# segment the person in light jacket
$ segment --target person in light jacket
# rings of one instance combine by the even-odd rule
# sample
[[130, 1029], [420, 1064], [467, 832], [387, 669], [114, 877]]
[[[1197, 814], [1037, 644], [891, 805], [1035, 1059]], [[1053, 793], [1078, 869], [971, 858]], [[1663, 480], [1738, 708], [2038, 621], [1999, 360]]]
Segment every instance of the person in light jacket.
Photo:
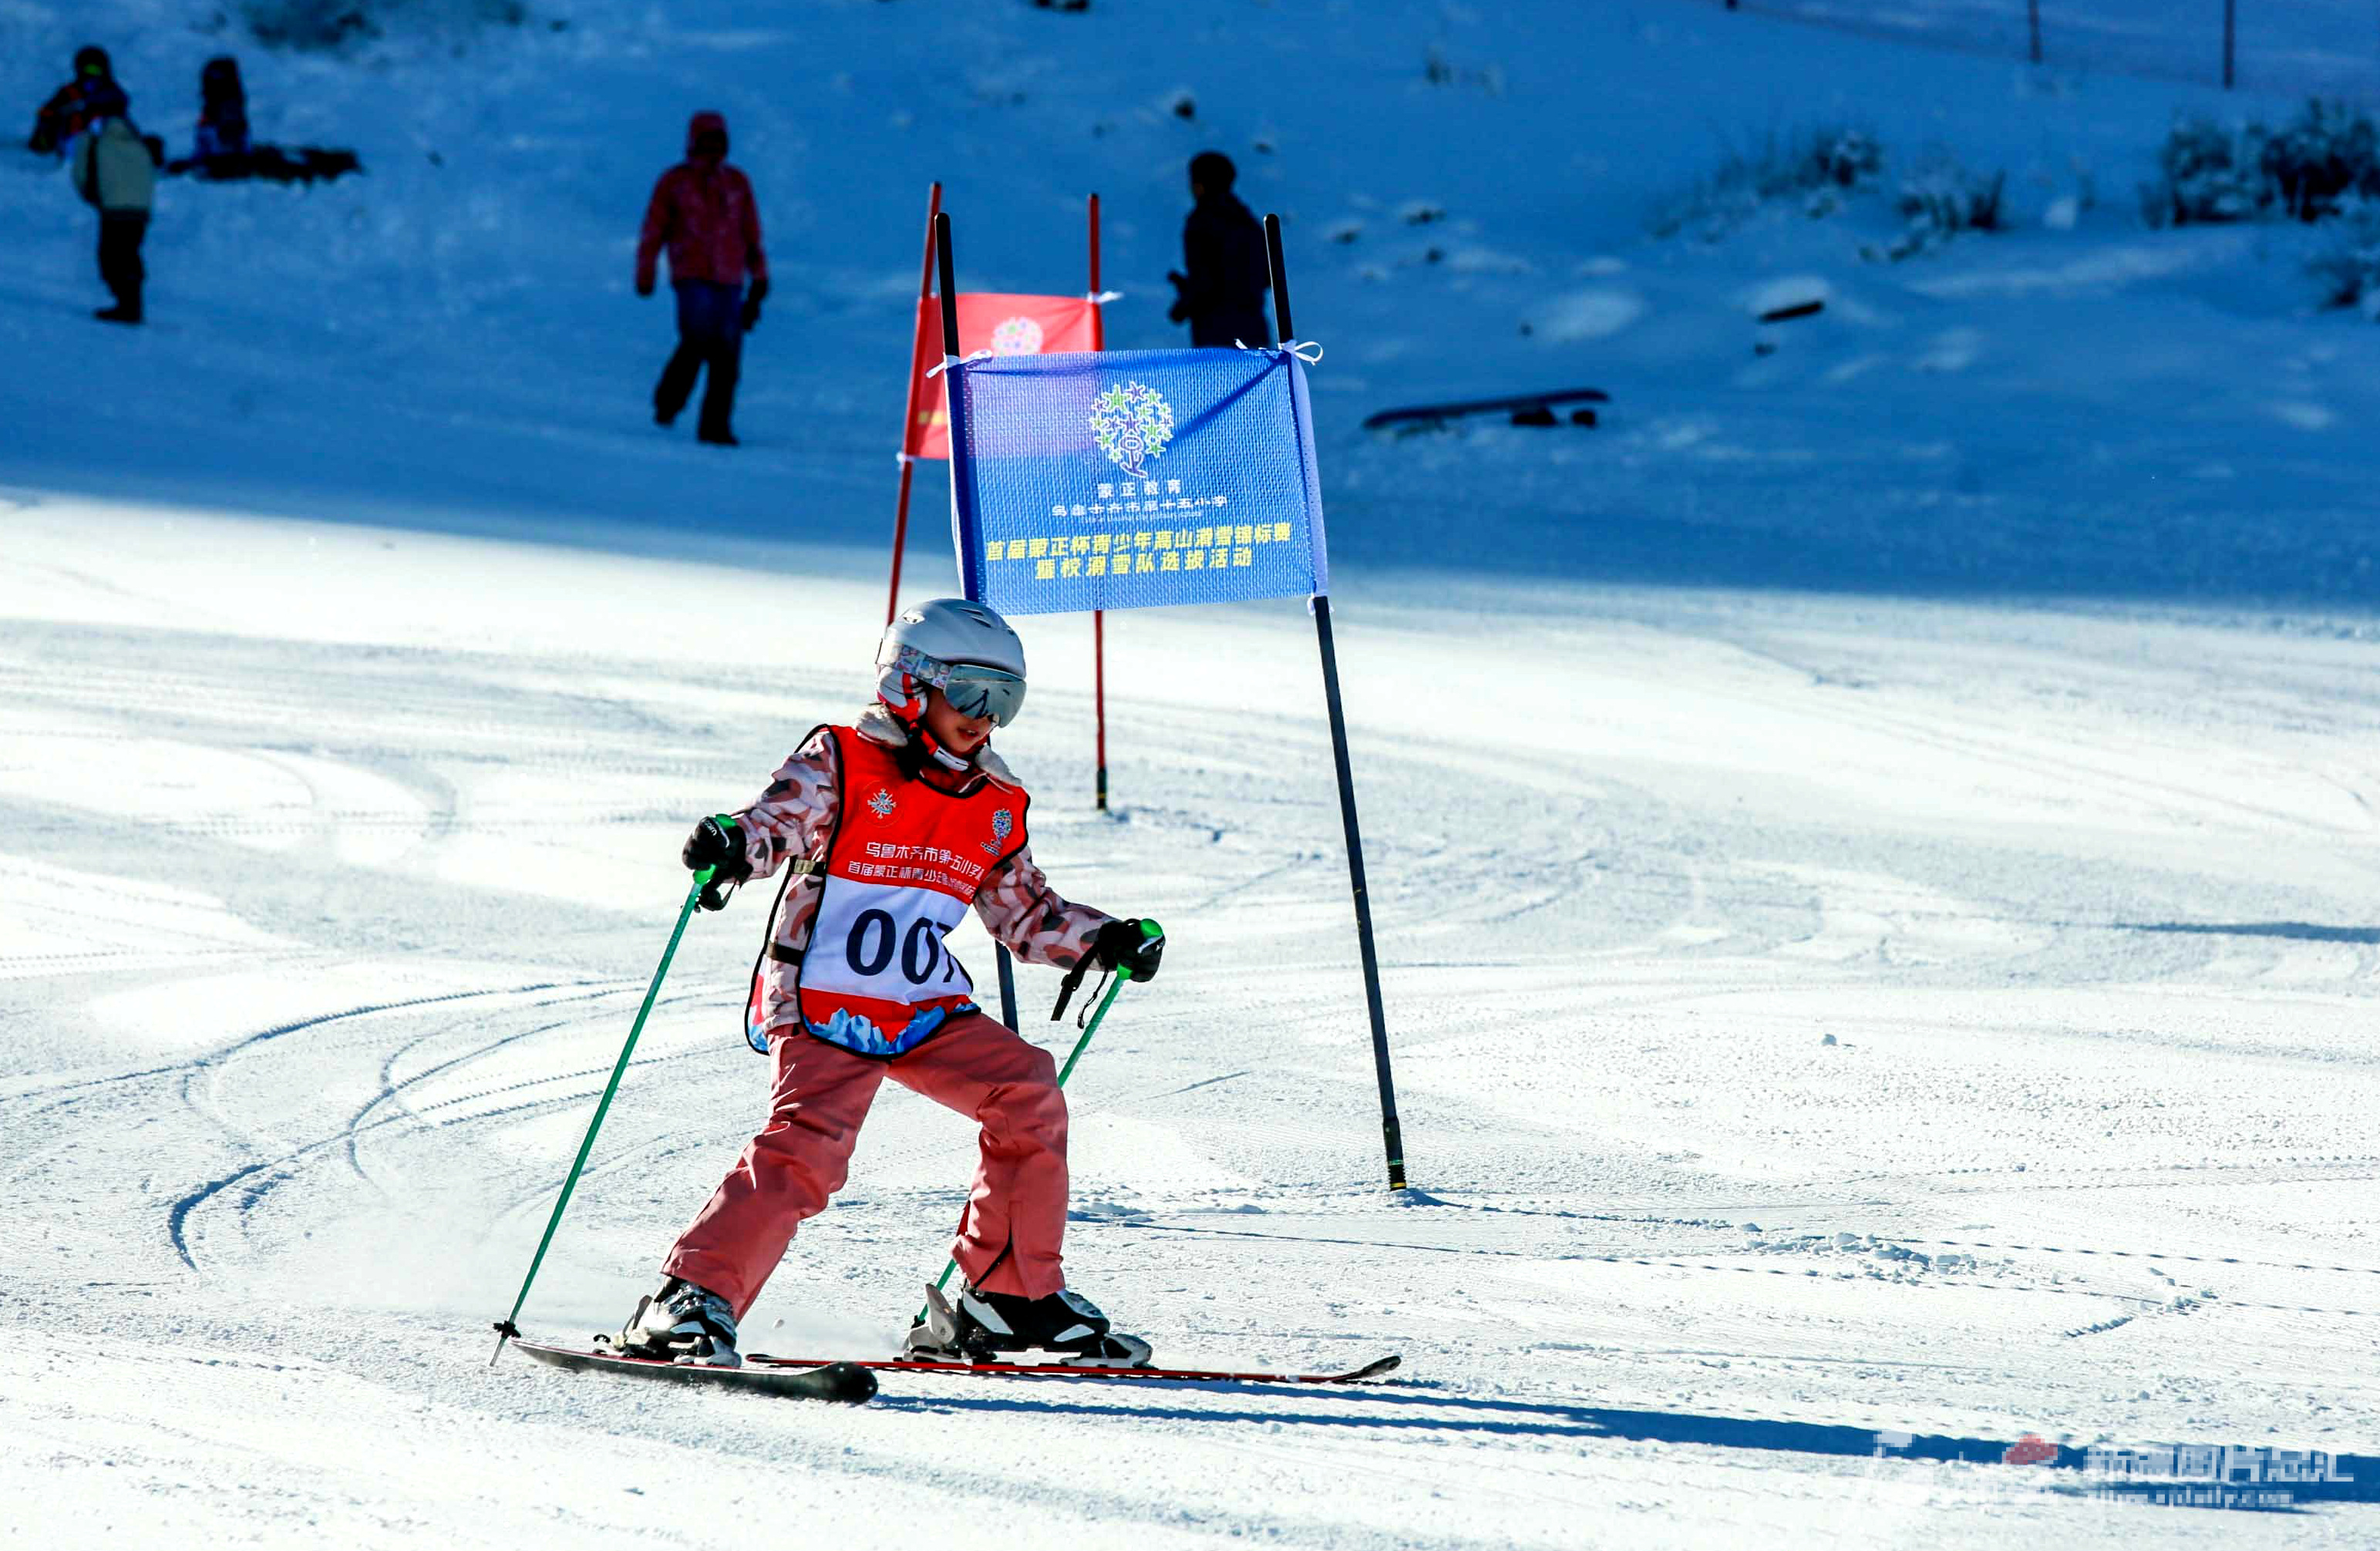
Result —
[[151, 216], [155, 174], [153, 152], [128, 118], [120, 110], [93, 123], [74, 139], [71, 155], [72, 179], [78, 194], [99, 212], [97, 258], [101, 278], [115, 298], [114, 306], [95, 311], [98, 320], [133, 325], [142, 321], [145, 271], [141, 251]]

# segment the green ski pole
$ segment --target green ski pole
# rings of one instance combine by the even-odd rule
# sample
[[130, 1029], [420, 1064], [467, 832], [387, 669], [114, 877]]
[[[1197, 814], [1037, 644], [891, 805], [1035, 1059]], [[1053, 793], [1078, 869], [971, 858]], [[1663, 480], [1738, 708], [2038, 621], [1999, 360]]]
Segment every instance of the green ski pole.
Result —
[[[570, 1169], [510, 1314], [492, 1327], [500, 1335], [490, 1366], [499, 1360], [506, 1339], [520, 1337], [516, 1323], [586, 1163], [692, 913], [712, 883], [717, 868], [709, 866], [696, 873], [664, 951]], [[732, 833], [734, 821], [724, 820]]]
[[[1115, 979], [1095, 1011], [1057, 1076], [1057, 1085], [1062, 1089], [1124, 985], [1132, 978], [1129, 968], [1119, 965], [1115, 971]], [[937, 1290], [943, 1290], [956, 1267], [955, 1256], [950, 1259], [934, 1285]], [[1163, 936], [1161, 927], [1152, 920], [1144, 919], [1141, 923], [1144, 939], [1153, 939]], [[916, 1317], [921, 1322], [926, 1318], [928, 1310], [921, 1308]]]

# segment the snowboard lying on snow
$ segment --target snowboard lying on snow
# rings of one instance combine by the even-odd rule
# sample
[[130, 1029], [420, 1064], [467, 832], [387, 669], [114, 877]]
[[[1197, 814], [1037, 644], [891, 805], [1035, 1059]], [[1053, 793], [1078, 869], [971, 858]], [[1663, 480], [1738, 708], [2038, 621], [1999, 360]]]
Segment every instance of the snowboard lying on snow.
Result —
[[[1390, 429], [1423, 430], [1444, 425], [1447, 421], [1475, 415], [1506, 414], [1513, 425], [1551, 426], [1558, 424], [1557, 408], [1567, 405], [1589, 406], [1609, 402], [1609, 394], [1595, 388], [1575, 388], [1484, 399], [1400, 407], [1377, 412], [1362, 422], [1366, 430]], [[1590, 406], [1572, 409], [1569, 415], [1572, 423], [1589, 427], [1597, 424], [1597, 414]]]

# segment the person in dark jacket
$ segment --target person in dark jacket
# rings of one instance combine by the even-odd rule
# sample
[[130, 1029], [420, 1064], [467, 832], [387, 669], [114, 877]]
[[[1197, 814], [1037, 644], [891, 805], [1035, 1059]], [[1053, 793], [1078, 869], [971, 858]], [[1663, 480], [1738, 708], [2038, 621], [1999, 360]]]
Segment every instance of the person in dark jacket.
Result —
[[1270, 273], [1262, 229], [1251, 212], [1232, 191], [1236, 174], [1232, 163], [1220, 152], [1206, 151], [1192, 159], [1189, 170], [1195, 207], [1184, 225], [1184, 272], [1168, 274], [1179, 295], [1169, 313], [1171, 321], [1190, 323], [1193, 347], [1270, 345], [1273, 340], [1265, 305]]
[[638, 249], [635, 285], [639, 297], [654, 293], [659, 255], [667, 249], [680, 339], [654, 390], [654, 420], [668, 427], [684, 408], [703, 369], [709, 371], [698, 423], [698, 441], [712, 445], [736, 446], [731, 424], [743, 334], [756, 325], [769, 285], [756, 200], [746, 174], [726, 163], [729, 133], [722, 115], [707, 111], [694, 114], [689, 123], [686, 160], [661, 176], [648, 206]]
[[358, 157], [350, 150], [308, 146], [290, 149], [252, 139], [243, 80], [236, 58], [221, 55], [204, 64], [200, 80], [201, 103], [190, 156], [164, 164], [168, 175], [192, 175], [215, 183], [256, 179], [308, 185], [362, 171]]
[[128, 112], [128, 98], [113, 77], [109, 55], [97, 45], [86, 45], [74, 55], [74, 78], [59, 89], [39, 111], [27, 148], [35, 152], [66, 155], [73, 139], [99, 119], [121, 115]]
[[200, 76], [201, 109], [194, 137], [193, 160], [204, 176], [234, 178], [249, 175], [251, 147], [244, 87], [236, 59], [226, 55], [208, 60]]

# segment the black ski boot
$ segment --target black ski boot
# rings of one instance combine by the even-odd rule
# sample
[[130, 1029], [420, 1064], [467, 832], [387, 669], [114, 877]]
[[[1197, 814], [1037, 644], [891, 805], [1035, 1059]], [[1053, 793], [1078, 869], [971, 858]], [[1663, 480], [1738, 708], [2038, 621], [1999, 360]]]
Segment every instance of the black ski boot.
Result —
[[1107, 1317], [1081, 1294], [1066, 1289], [1038, 1299], [964, 1288], [955, 1304], [929, 1286], [927, 1318], [910, 1332], [907, 1346], [911, 1357], [976, 1362], [1014, 1360], [1010, 1354], [1040, 1351], [1052, 1363], [1084, 1367], [1138, 1367], [1148, 1365], [1152, 1353], [1148, 1340], [1113, 1332]]
[[725, 1300], [698, 1285], [670, 1277], [655, 1294], [640, 1298], [638, 1308], [613, 1344], [621, 1355], [723, 1367], [741, 1367], [735, 1316]]

